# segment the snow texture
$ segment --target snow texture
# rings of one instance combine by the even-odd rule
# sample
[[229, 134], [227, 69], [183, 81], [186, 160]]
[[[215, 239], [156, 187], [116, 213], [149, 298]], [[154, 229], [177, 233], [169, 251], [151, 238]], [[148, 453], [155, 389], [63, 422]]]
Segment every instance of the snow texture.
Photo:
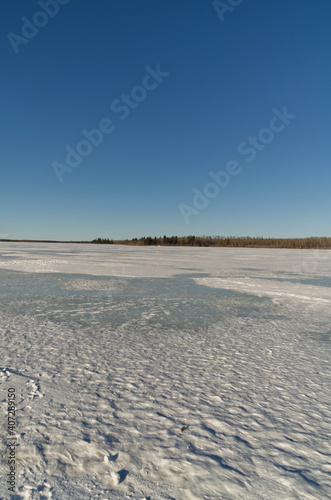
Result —
[[[6, 396], [8, 387], [15, 387], [17, 395], [17, 487], [15, 495], [9, 496], [4, 478], [0, 483], [0, 498], [79, 500], [83, 499], [188, 500], [266, 500], [281, 499], [313, 500], [331, 498], [331, 329], [330, 325], [331, 279], [331, 252], [303, 250], [97, 246], [93, 245], [0, 243], [0, 338], [1, 430], [6, 426]], [[1, 436], [1, 477], [8, 473], [5, 430]]]

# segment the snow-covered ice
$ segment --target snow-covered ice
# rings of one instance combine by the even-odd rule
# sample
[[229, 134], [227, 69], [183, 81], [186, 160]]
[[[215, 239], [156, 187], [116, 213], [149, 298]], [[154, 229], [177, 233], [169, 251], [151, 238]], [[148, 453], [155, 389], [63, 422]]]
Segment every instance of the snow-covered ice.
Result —
[[[0, 498], [31, 499], [85, 499], [216, 500], [291, 499], [310, 500], [331, 498], [331, 312], [331, 251], [220, 248], [133, 247], [62, 244], [4, 243], [0, 244], [1, 430], [6, 428], [6, 396], [8, 387], [15, 387], [17, 395], [17, 487], [15, 496], [10, 497], [4, 478], [0, 483]], [[6, 452], [2, 451], [0, 466], [2, 479], [8, 471]], [[7, 437], [5, 431], [1, 435], [2, 450], [6, 448]]]

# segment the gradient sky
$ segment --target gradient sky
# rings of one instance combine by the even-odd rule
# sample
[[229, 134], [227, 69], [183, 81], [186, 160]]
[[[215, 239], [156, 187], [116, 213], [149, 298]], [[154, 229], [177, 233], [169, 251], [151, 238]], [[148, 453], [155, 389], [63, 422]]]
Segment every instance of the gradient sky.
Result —
[[[239, 4], [223, 12], [208, 0], [60, 0], [63, 5], [45, 0], [1, 0], [1, 129], [0, 238], [89, 240], [96, 237], [127, 238], [153, 235], [231, 235], [275, 237], [330, 236], [331, 186], [331, 59], [331, 0], [224, 0], [224, 4]], [[66, 166], [67, 145], [74, 149], [85, 138], [81, 131], [96, 129], [104, 118], [111, 120], [113, 128], [71, 172], [64, 172], [60, 183], [52, 166], [56, 162]], [[193, 205], [194, 189], [202, 193], [211, 179], [208, 172], [224, 170], [231, 160], [238, 162], [240, 172], [213, 198], [207, 199], [206, 208], [198, 209]], [[269, 125], [276, 109], [281, 113], [285, 106], [289, 114], [296, 115], [283, 128], [280, 120], [272, 122], [279, 131], [271, 134]], [[147, 67], [155, 69], [168, 74], [152, 91], [153, 78], [146, 79]], [[243, 144], [261, 136], [267, 143], [258, 142], [255, 156], [241, 153], [249, 146]], [[133, 92], [139, 102], [130, 97], [129, 113], [118, 109], [121, 96]], [[187, 224], [178, 207], [193, 207]], [[26, 20], [43, 26], [27, 28]], [[134, 89], [147, 81], [148, 90]], [[52, 9], [53, 17], [44, 12]]]

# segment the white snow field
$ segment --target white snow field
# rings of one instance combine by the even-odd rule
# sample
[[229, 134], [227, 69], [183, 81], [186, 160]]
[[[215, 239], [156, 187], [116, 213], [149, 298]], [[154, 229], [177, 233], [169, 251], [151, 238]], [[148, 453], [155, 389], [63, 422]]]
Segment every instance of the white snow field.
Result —
[[[331, 251], [221, 248], [131, 247], [111, 245], [4, 243], [0, 244], [1, 450], [0, 498], [77, 500], [88, 499], [182, 500], [221, 499], [227, 500], [280, 499], [314, 500], [331, 498]], [[9, 471], [7, 451], [7, 388], [16, 388], [16, 493], [11, 495], [5, 478]]]

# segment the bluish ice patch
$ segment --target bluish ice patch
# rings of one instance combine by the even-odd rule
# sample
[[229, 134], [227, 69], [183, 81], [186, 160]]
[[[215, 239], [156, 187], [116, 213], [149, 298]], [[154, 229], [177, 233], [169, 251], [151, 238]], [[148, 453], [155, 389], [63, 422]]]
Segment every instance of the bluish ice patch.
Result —
[[41, 319], [73, 326], [105, 325], [115, 328], [130, 321], [133, 325], [163, 329], [175, 328], [182, 329], [200, 329], [219, 322], [224, 316], [234, 315], [238, 317], [280, 317], [279, 312], [270, 299], [233, 291], [198, 285], [192, 278], [209, 276], [202, 273], [186, 275], [181, 274], [170, 278], [122, 278], [52, 273], [29, 273], [7, 270], [0, 270], [0, 298], [2, 310], [14, 315], [31, 314]]
[[[285, 310], [268, 297], [261, 297], [251, 294], [197, 284], [193, 278], [209, 276], [203, 273], [180, 274], [170, 278], [126, 278], [56, 273], [30, 273], [1, 269], [0, 274], [0, 310], [13, 316], [30, 315], [42, 321], [50, 321], [70, 327], [104, 327], [114, 330], [124, 324], [129, 329], [166, 331], [170, 329], [181, 331], [195, 331], [207, 328], [212, 325], [221, 324], [226, 320], [251, 319], [270, 321], [287, 319]], [[325, 341], [330, 341], [329, 323], [314, 319], [314, 324], [305, 324], [305, 334], [321, 338]]]

